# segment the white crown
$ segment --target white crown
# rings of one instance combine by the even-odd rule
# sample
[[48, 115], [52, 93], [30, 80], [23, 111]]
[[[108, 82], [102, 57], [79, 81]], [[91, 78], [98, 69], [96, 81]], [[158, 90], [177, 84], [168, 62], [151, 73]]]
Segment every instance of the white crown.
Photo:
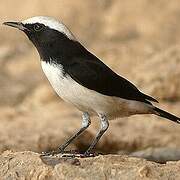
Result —
[[47, 26], [52, 29], [56, 30], [66, 35], [68, 38], [72, 40], [76, 40], [76, 39], [70, 30], [61, 22], [51, 17], [41, 16], [37, 16], [30, 18], [21, 22], [24, 24], [31, 24], [40, 23], [45, 25], [46, 26]]

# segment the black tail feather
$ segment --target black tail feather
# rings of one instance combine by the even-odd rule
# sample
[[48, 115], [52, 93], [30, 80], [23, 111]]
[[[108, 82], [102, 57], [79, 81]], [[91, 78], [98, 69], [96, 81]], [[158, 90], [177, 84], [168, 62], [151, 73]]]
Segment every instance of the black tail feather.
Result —
[[173, 115], [163, 110], [156, 107], [153, 109], [155, 110], [155, 114], [164, 118], [166, 118], [172, 121], [180, 124], [180, 118], [175, 116], [176, 115]]

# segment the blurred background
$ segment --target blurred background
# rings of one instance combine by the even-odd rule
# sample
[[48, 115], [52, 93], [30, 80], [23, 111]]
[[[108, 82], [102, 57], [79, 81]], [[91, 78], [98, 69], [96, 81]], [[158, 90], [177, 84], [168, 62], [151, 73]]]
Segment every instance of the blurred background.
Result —
[[[63, 0], [34, 0], [28, 1], [18, 0], [14, 1], [6, 0], [1, 0], [0, 7], [0, 23], [11, 20], [19, 21], [33, 16], [42, 15], [55, 17], [66, 24], [80, 41], [84, 45], [118, 73], [127, 78], [140, 88], [144, 92], [158, 99], [160, 103], [158, 106], [175, 114], [180, 117], [180, 11], [179, 0], [125, 0], [98, 0], [94, 1], [86, 0], [67, 1]], [[81, 125], [81, 113], [73, 107], [63, 102], [53, 91], [41, 70], [39, 57], [35, 49], [22, 32], [0, 25], [0, 153], [8, 149], [20, 151], [25, 150], [30, 150], [38, 152], [50, 150], [57, 148], [60, 144], [77, 130]], [[180, 149], [180, 127], [179, 125], [151, 115], [145, 115], [119, 119], [110, 122], [110, 128], [98, 144], [96, 150], [103, 153], [127, 154], [139, 151], [146, 151], [147, 149], [168, 148], [175, 150]], [[97, 132], [99, 126], [97, 118], [92, 118], [92, 127], [70, 146], [71, 148], [85, 150]]]

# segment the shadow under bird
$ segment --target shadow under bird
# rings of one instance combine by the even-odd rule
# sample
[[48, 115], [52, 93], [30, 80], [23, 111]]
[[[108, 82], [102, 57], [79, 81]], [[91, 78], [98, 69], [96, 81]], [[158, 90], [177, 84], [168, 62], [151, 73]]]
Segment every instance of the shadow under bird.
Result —
[[108, 120], [111, 120], [120, 117], [125, 117], [137, 114], [154, 114], [178, 123], [180, 123], [180, 118], [175, 116], [156, 107], [151, 102], [157, 102], [157, 100], [141, 92], [130, 82], [117, 74], [84, 47], [81, 44], [64, 24], [50, 17], [38, 16], [27, 19], [21, 22], [5, 22], [2, 24], [17, 28], [25, 33], [36, 48], [40, 56], [42, 68], [50, 83], [56, 92], [63, 100], [72, 104], [82, 112], [82, 126], [79, 131], [78, 131], [57, 149], [56, 153], [63, 153], [66, 147], [86, 129], [87, 129], [91, 122], [90, 117], [92, 115], [98, 115], [101, 125], [99, 131], [84, 155], [88, 156], [92, 151], [99, 140], [108, 128], [109, 124]]

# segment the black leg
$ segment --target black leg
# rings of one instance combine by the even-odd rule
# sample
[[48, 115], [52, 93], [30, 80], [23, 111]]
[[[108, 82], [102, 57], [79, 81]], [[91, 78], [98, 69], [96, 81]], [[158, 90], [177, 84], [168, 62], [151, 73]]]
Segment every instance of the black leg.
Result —
[[101, 126], [100, 130], [97, 134], [95, 138], [92, 142], [92, 143], [88, 149], [85, 153], [85, 156], [91, 154], [92, 151], [102, 136], [106, 131], [108, 129], [109, 125], [109, 123], [105, 115], [99, 114], [99, 117], [101, 121]]
[[82, 119], [82, 125], [81, 129], [68, 139], [65, 141], [66, 142], [62, 144], [58, 149], [58, 151], [59, 153], [64, 151], [67, 146], [76, 138], [86, 129], [88, 128], [91, 123], [90, 117], [88, 113], [86, 111], [84, 114], [83, 112]]

